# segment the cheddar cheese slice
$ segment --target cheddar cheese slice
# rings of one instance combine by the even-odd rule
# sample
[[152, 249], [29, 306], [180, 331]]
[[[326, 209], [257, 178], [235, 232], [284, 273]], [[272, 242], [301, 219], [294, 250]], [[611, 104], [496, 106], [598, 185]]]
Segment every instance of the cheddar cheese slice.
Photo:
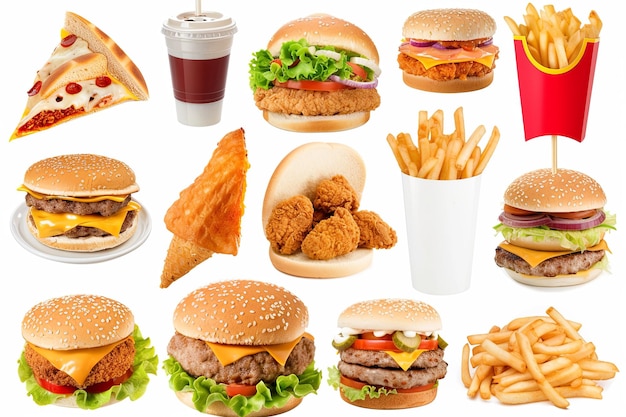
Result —
[[393, 358], [397, 364], [406, 372], [422, 353], [426, 351], [422, 349], [417, 349], [412, 352], [383, 351]]
[[474, 61], [482, 64], [491, 69], [499, 48], [493, 45], [482, 46], [470, 51], [461, 48], [453, 49], [443, 49], [430, 46], [426, 47], [420, 47], [414, 46], [409, 43], [405, 43], [399, 47], [400, 52], [420, 61], [425, 68], [428, 69], [440, 64], [465, 62], [470, 61]]
[[[541, 251], [529, 249], [513, 245], [507, 242], [503, 242], [498, 245], [503, 249], [518, 256], [527, 262], [532, 268], [547, 260], [556, 257], [573, 253], [577, 251]], [[601, 240], [598, 244], [587, 249], [588, 251], [610, 250], [605, 240]]]

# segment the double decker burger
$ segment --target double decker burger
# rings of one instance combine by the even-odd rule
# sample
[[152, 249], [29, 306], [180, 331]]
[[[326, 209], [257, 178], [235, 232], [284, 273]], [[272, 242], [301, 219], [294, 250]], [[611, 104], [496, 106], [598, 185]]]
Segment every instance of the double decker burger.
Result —
[[495, 62], [498, 57], [499, 48], [493, 44], [493, 36], [496, 30], [496, 22], [491, 16], [481, 10], [454, 8], [424, 10], [414, 13], [406, 19], [402, 29], [403, 41], [399, 48], [398, 63], [402, 73], [404, 83], [410, 87], [426, 91], [447, 93], [464, 92], [478, 90], [486, 87], [492, 83], [494, 74]]
[[341, 330], [335, 337], [332, 344], [339, 351], [340, 359], [337, 366], [329, 369], [329, 384], [339, 391], [342, 399], [348, 403], [359, 407], [375, 409], [403, 409], [421, 406], [430, 403], [436, 398], [439, 380], [445, 377], [447, 370], [447, 364], [443, 358], [446, 342], [437, 334], [442, 326], [441, 319], [437, 311], [431, 306], [423, 302], [407, 299], [374, 299], [353, 304], [343, 311], [338, 318], [338, 326]]
[[517, 281], [528, 285], [555, 287], [581, 284], [596, 278], [607, 266], [606, 252], [610, 250], [603, 236], [615, 228], [616, 216], [605, 211], [606, 196], [599, 183], [584, 173], [568, 169], [551, 169], [547, 168], [527, 172], [516, 179], [505, 189], [503, 210], [499, 217], [500, 223], [493, 228], [506, 239], [495, 249], [495, 262]]
[[93, 252], [116, 247], [130, 239], [137, 229], [141, 207], [131, 196], [139, 190], [134, 172], [128, 165], [120, 161], [106, 156], [91, 154], [66, 154], [43, 159], [31, 165], [25, 172], [23, 183], [17, 190], [26, 192], [25, 202], [29, 209], [26, 218], [28, 229], [39, 242], [51, 248], [77, 252]]
[[156, 374], [158, 359], [149, 339], [143, 338], [132, 313], [124, 304], [103, 296], [82, 294], [58, 297], [41, 302], [32, 307], [25, 315], [22, 322], [22, 335], [26, 343], [19, 361], [18, 373], [21, 381], [25, 383], [28, 394], [39, 405], [56, 405], [86, 409], [95, 409], [128, 398], [135, 401], [144, 394], [149, 381], [148, 374]]
[[182, 402], [200, 412], [220, 416], [256, 417], [280, 414], [298, 406], [306, 395], [317, 392], [322, 374], [314, 368], [315, 347], [313, 337], [305, 331], [309, 318], [307, 306], [296, 296], [278, 285], [252, 280], [229, 280], [215, 283], [196, 289], [179, 302], [173, 316], [175, 332], [167, 347], [169, 358], [164, 361], [164, 369], [169, 376], [170, 386]]
[[256, 106], [261, 110], [266, 121], [281, 129], [300, 132], [324, 132], [345, 130], [361, 126], [369, 120], [371, 111], [380, 106], [380, 97], [377, 88], [380, 71], [378, 50], [370, 37], [356, 25], [331, 15], [319, 13], [293, 20], [281, 26], [268, 42], [267, 48], [256, 52], [250, 62], [249, 79]]

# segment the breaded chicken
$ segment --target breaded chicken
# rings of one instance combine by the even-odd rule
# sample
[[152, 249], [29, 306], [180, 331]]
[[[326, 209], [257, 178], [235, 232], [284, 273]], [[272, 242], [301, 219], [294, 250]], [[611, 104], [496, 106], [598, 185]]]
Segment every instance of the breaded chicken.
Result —
[[313, 202], [313, 206], [316, 210], [327, 213], [331, 213], [340, 207], [344, 208], [351, 212], [357, 211], [359, 207], [359, 199], [357, 193], [345, 177], [341, 175], [334, 175], [331, 179], [323, 180], [318, 184]]
[[308, 234], [303, 241], [301, 247], [302, 252], [311, 259], [320, 260], [328, 260], [351, 252], [358, 247], [360, 233], [359, 228], [350, 211], [344, 207], [340, 207], [335, 210], [333, 215], [326, 219], [319, 222]]
[[277, 113], [310, 116], [328, 116], [375, 110], [380, 104], [380, 96], [376, 89], [349, 89], [334, 91], [313, 91], [279, 87], [273, 87], [266, 90], [259, 87], [254, 94], [255, 104], [259, 109]]
[[436, 65], [428, 69], [418, 60], [411, 57], [401, 52], [397, 58], [401, 70], [413, 75], [424, 76], [439, 81], [445, 81], [455, 79], [466, 79], [469, 77], [481, 77], [492, 71], [495, 67], [495, 63], [491, 68], [477, 62], [467, 61], [469, 62], [448, 63]]
[[371, 211], [364, 210], [353, 213], [353, 217], [359, 228], [360, 232], [359, 242], [358, 246], [362, 248], [377, 249], [388, 249], [394, 246], [397, 242], [397, 237], [396, 232], [376, 213]]
[[266, 224], [265, 233], [273, 249], [281, 254], [288, 255], [292, 254], [300, 250], [300, 245], [312, 228], [314, 211], [312, 203], [310, 199], [303, 195], [296, 195], [281, 202], [274, 208]]

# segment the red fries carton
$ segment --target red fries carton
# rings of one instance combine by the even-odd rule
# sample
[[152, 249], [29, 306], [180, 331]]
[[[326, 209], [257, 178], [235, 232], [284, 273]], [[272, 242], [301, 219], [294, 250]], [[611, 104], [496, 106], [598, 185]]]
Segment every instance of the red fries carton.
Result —
[[559, 69], [551, 69], [540, 64], [531, 54], [524, 36], [514, 36], [515, 50], [518, 74], [518, 80], [525, 136], [526, 141], [540, 136], [551, 135], [564, 136], [582, 142], [585, 136], [587, 120], [599, 43], [599, 39], [585, 39], [579, 55], [566, 67]]

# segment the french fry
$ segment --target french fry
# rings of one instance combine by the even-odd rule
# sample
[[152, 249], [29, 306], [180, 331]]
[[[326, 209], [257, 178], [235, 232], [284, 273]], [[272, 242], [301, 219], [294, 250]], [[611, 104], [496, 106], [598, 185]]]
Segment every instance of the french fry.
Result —
[[484, 125], [479, 125], [470, 136], [463, 146], [461, 150], [458, 155], [456, 165], [457, 169], [463, 169], [468, 160], [472, 153], [474, 148], [476, 147], [486, 131]]
[[470, 373], [470, 367], [469, 363], [470, 353], [470, 344], [464, 344], [462, 352], [461, 374], [463, 385], [464, 383], [465, 388], [469, 388], [472, 381], [472, 377]]

